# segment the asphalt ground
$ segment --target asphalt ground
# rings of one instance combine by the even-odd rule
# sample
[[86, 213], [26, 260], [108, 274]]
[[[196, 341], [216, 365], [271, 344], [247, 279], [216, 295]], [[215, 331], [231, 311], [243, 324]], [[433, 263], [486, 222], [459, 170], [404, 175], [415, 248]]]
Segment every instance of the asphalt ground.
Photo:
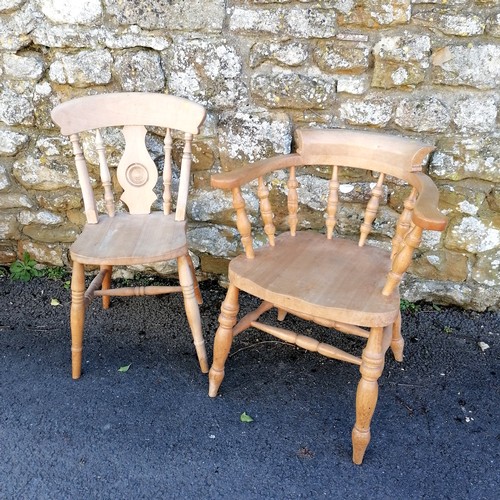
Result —
[[[325, 358], [278, 341], [252, 329], [234, 340], [220, 396], [209, 399], [207, 377], [199, 372], [180, 295], [139, 298], [113, 298], [111, 308], [105, 312], [95, 300], [87, 313], [84, 349], [84, 373], [78, 382], [70, 377], [69, 315], [70, 297], [62, 282], [40, 277], [27, 283], [13, 282], [7, 275], [0, 278], [0, 499], [293, 499], [297, 498], [380, 499], [500, 499], [500, 471], [499, 358], [500, 316], [494, 312], [481, 313], [424, 305], [403, 315], [403, 332], [406, 342], [404, 363], [398, 364], [388, 352], [372, 429], [372, 439], [361, 467], [351, 463], [351, 429], [354, 422], [354, 401], [359, 374], [358, 367]], [[209, 358], [224, 290], [214, 280], [201, 283], [204, 300], [201, 310]], [[361, 341], [287, 316], [288, 326], [323, 340], [337, 336], [337, 346], [360, 352]], [[242, 312], [256, 306], [252, 298], [242, 295]], [[249, 424], [239, 420], [243, 411], [254, 419]], [[126, 373], [118, 368], [131, 364]]]

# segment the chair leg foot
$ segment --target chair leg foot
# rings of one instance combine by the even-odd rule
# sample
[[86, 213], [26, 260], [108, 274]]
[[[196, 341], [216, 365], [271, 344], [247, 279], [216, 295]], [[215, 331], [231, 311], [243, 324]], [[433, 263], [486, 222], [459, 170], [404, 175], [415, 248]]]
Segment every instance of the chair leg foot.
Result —
[[362, 355], [362, 363], [360, 367], [361, 379], [358, 385], [356, 397], [356, 421], [352, 433], [353, 455], [353, 462], [357, 464], [361, 464], [366, 450], [371, 438], [370, 429], [371, 420], [377, 403], [378, 395], [378, 379], [382, 372], [384, 364], [383, 337], [384, 328], [375, 327], [371, 329], [370, 335], [366, 346]]
[[364, 457], [365, 452], [371, 439], [371, 435], [369, 430], [363, 432], [354, 427], [352, 431], [353, 454], [352, 457], [353, 462], [358, 465], [361, 465]]
[[214, 352], [213, 363], [209, 373], [209, 396], [213, 397], [217, 396], [218, 390], [224, 377], [224, 368], [231, 346], [233, 338], [233, 328], [236, 323], [236, 319], [239, 308], [239, 304], [238, 300], [239, 294], [239, 290], [234, 285], [230, 284], [224, 301], [221, 307], [221, 312], [219, 316], [219, 327], [216, 333], [214, 341]]
[[73, 266], [71, 285], [72, 297], [70, 316], [71, 335], [72, 371], [72, 379], [78, 379], [81, 374], [82, 356], [85, 310], [84, 296], [85, 288], [84, 265], [74, 261]]
[[209, 397], [213, 398], [217, 396], [219, 388], [223, 380], [224, 376], [224, 369], [220, 370], [215, 370], [212, 365], [209, 372]]
[[184, 299], [185, 310], [192, 334], [195, 347], [201, 371], [208, 374], [208, 363], [202, 329], [201, 320], [198, 303], [195, 295], [193, 277], [189, 263], [190, 259], [186, 256], [180, 256], [178, 260], [179, 279]]
[[399, 362], [403, 361], [404, 340], [401, 334], [401, 313], [399, 313], [398, 317], [393, 325], [392, 334], [391, 349], [393, 353], [395, 360]]

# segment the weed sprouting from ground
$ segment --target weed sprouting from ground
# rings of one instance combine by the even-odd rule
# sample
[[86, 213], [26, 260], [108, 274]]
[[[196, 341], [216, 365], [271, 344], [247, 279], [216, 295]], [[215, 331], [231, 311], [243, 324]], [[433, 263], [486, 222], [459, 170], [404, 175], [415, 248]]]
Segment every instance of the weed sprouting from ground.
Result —
[[43, 275], [43, 271], [36, 268], [36, 261], [31, 258], [28, 252], [24, 252], [22, 260], [19, 259], [12, 263], [9, 269], [11, 277], [14, 280], [26, 282], [30, 281], [33, 277], [39, 277]]
[[404, 299], [401, 299], [400, 304], [400, 308], [402, 312], [406, 312], [414, 314], [415, 313], [419, 312], [421, 308], [420, 305]]

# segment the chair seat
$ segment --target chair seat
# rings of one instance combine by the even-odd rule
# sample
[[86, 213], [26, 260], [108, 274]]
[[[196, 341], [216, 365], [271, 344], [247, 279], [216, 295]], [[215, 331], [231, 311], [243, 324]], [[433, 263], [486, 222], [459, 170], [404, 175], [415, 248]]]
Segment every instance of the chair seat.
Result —
[[300, 231], [294, 236], [287, 232], [277, 237], [275, 247], [268, 246], [255, 250], [255, 259], [248, 259], [244, 254], [232, 260], [229, 266], [229, 279], [236, 287], [291, 312], [298, 311], [317, 317], [367, 327], [384, 326], [394, 323], [399, 313], [400, 303], [399, 292], [395, 291], [388, 297], [381, 295], [391, 264], [390, 253], [382, 249], [366, 245], [360, 248], [356, 242], [338, 238], [328, 240], [326, 236], [312, 231]]
[[172, 259], [187, 253], [186, 230], [186, 221], [175, 221], [174, 214], [164, 215], [162, 211], [144, 215], [132, 215], [128, 213], [120, 213], [112, 217], [106, 215], [100, 216], [97, 224], [86, 224], [82, 232], [70, 248], [70, 253], [73, 260], [84, 264], [103, 265], [129, 265], [150, 263]]

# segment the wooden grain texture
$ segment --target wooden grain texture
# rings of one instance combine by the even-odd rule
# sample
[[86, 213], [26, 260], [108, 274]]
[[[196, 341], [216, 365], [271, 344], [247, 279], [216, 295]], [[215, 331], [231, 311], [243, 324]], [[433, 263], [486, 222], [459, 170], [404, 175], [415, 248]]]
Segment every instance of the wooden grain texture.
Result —
[[395, 321], [399, 311], [399, 294], [396, 293], [389, 297], [381, 296], [391, 265], [390, 254], [384, 250], [369, 246], [359, 247], [355, 241], [335, 238], [329, 241], [324, 235], [311, 231], [298, 231], [295, 237], [286, 232], [278, 236], [274, 247], [264, 247], [255, 250], [255, 259], [249, 260], [243, 255], [231, 260], [229, 267], [229, 278], [239, 289], [256, 296], [286, 310], [294, 310], [336, 321], [363, 326], [384, 326]]
[[71, 259], [87, 264], [98, 265], [129, 265], [151, 263], [173, 259], [187, 252], [187, 246], [185, 230], [186, 226], [186, 221], [175, 222], [173, 214], [166, 216], [161, 211], [146, 215], [131, 215], [127, 213], [119, 213], [112, 218], [104, 215], [100, 215], [98, 224], [85, 226], [81, 234], [70, 248]]
[[68, 135], [92, 129], [130, 125], [148, 125], [169, 128], [195, 134], [199, 134], [199, 129], [205, 118], [206, 112], [204, 107], [186, 99], [170, 95], [153, 93], [125, 92], [93, 95], [74, 99], [64, 102], [52, 110], [51, 116], [54, 122], [60, 126], [62, 135]]

